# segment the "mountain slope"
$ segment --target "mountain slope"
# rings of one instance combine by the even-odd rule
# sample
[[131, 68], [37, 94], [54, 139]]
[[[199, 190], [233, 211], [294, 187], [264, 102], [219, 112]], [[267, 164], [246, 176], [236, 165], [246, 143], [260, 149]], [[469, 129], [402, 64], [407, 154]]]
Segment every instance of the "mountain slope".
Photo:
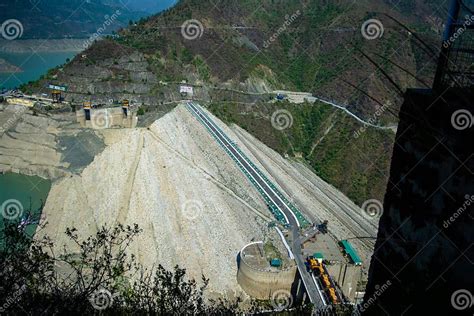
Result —
[[[369, 128], [365, 129], [355, 120], [339, 110], [323, 104], [309, 105], [311, 104], [295, 105], [284, 103], [277, 106], [261, 104], [257, 107], [238, 104], [224, 104], [212, 103], [209, 108], [220, 118], [228, 123], [235, 123], [243, 127], [260, 140], [284, 156], [295, 157], [299, 160], [303, 160], [313, 168], [314, 172], [327, 182], [332, 184], [347, 195], [351, 200], [360, 205], [365, 201], [372, 198], [382, 200], [384, 196], [395, 134], [390, 131], [386, 131]], [[272, 127], [272, 116], [276, 109], [286, 111], [292, 115], [292, 125], [285, 130], [277, 130]]]
[[[182, 0], [173, 8], [122, 30], [117, 38], [104, 40], [96, 43], [66, 66], [52, 71], [41, 80], [25, 88], [29, 92], [49, 92], [44, 88], [47, 83], [68, 84], [70, 89], [66, 99], [78, 102], [89, 100], [100, 103], [127, 98], [149, 110], [167, 111], [166, 103], [182, 99], [178, 87], [183, 80], [195, 86], [195, 98], [205, 102], [212, 101], [211, 109], [223, 120], [239, 124], [279, 153], [306, 160], [319, 175], [359, 203], [372, 198], [382, 200], [387, 180], [394, 137], [394, 132], [366, 128], [342, 112], [321, 104], [298, 106], [268, 103], [274, 96], [270, 91], [280, 89], [310, 92], [319, 97], [334, 100], [362, 119], [375, 125], [396, 126], [401, 95], [383, 73], [387, 73], [400, 89], [430, 85], [434, 74], [435, 62], [412, 35], [385, 14], [392, 16], [412, 30], [436, 51], [445, 13], [444, 3], [438, 5], [419, 0], [390, 1], [376, 0], [299, 1], [281, 0], [210, 1]], [[279, 108], [286, 108], [291, 113], [293, 126], [282, 131], [276, 130], [271, 123], [272, 114]], [[371, 18], [380, 21], [378, 38], [370, 39], [370, 33], [361, 31], [361, 26]], [[190, 23], [195, 26], [196, 34], [182, 27]]]
[[[406, 5], [399, 8], [381, 0], [361, 1], [254, 1], [208, 2], [185, 0], [165, 14], [151, 18], [137, 26], [123, 31], [119, 40], [121, 44], [135, 48], [165, 60], [164, 64], [153, 65], [158, 73], [177, 79], [185, 77], [186, 70], [198, 72], [201, 80], [217, 83], [228, 82], [243, 82], [256, 72], [259, 65], [266, 65], [275, 76], [277, 88], [310, 92], [353, 105], [352, 111], [365, 116], [375, 110], [376, 104], [364, 95], [345, 84], [344, 80], [358, 86], [383, 103], [392, 102], [395, 112], [400, 99], [394, 92], [394, 88], [371, 63], [359, 51], [370, 52], [373, 58], [403, 88], [419, 85], [412, 77], [382, 58], [387, 58], [430, 83], [434, 65], [419, 47], [418, 43], [394, 22], [382, 14], [387, 13], [416, 30], [430, 43], [437, 46], [433, 36], [441, 30], [441, 26], [437, 21], [439, 11], [434, 11], [422, 1], [410, 1], [413, 14], [407, 14]], [[370, 18], [380, 19], [382, 26], [381, 38], [369, 40], [361, 35], [361, 25]], [[198, 32], [200, 36], [193, 40], [186, 39], [180, 27], [188, 19], [198, 20], [203, 26]], [[385, 113], [388, 119], [395, 120]]]

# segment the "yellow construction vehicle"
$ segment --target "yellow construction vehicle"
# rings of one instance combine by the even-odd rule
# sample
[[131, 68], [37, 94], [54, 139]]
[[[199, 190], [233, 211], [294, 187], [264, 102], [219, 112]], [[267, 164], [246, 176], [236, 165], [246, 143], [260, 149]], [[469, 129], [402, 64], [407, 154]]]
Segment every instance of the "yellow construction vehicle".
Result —
[[332, 287], [328, 289], [329, 293], [329, 295], [333, 304], [337, 304], [338, 302], [337, 296], [334, 287], [333, 289]]
[[318, 268], [318, 264], [317, 260], [311, 257], [308, 260], [311, 270], [313, 270], [313, 271], [317, 269]]
[[323, 269], [323, 264], [319, 264], [318, 266], [319, 272], [320, 270], [320, 274], [324, 274], [325, 272], [324, 267]]
[[323, 276], [322, 274], [323, 283], [325, 284], [326, 288], [330, 288], [331, 286], [331, 284], [327, 275], [325, 273]]

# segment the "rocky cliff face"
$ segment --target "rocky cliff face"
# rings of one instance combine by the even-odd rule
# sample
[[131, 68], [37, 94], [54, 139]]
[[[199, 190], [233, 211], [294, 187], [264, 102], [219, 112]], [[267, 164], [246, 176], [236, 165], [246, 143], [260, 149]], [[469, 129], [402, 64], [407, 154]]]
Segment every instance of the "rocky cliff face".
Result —
[[[223, 95], [221, 91], [231, 90], [262, 94], [270, 92], [277, 86], [270, 82], [275, 82], [275, 74], [269, 69], [263, 66], [259, 68], [265, 76], [254, 74], [244, 82], [228, 82], [224, 84], [213, 86], [201, 80], [195, 69], [189, 68], [183, 70], [182, 80], [170, 77], [165, 73], [165, 69], [160, 70], [158, 66], [166, 68], [166, 61], [154, 55], [145, 54], [136, 49], [124, 46], [107, 39], [99, 41], [79, 54], [69, 63], [61, 68], [54, 69], [42, 79], [30, 85], [23, 87], [26, 93], [51, 93], [47, 88], [49, 83], [65, 85], [69, 88], [63, 95], [66, 101], [79, 105], [86, 101], [91, 101], [95, 104], [110, 104], [127, 99], [137, 105], [143, 105], [149, 108], [168, 111], [166, 104], [175, 103], [183, 98], [179, 91], [179, 87], [183, 80], [194, 86], [194, 98], [205, 101], [230, 99], [231, 92]], [[243, 101], [246, 96], [242, 95], [239, 100]]]
[[391, 168], [391, 174], [384, 203], [384, 211], [381, 220], [364, 303], [365, 315], [396, 314], [419, 315], [425, 313], [428, 306], [436, 309], [439, 314], [449, 315], [458, 313], [462, 315], [472, 314], [472, 276], [472, 259], [474, 255], [472, 244], [474, 237], [472, 212], [474, 200], [474, 187], [472, 179], [474, 167], [471, 124], [473, 120], [464, 115], [474, 96], [473, 89], [454, 88], [443, 90], [443, 97], [432, 91], [409, 90], [400, 115], [401, 122]]

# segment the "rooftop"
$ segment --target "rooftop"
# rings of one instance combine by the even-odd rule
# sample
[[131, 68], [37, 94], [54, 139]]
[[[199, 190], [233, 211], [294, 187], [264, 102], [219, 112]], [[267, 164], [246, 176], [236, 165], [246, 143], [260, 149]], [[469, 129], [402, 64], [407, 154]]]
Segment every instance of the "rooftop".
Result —
[[342, 240], [341, 243], [343, 246], [345, 250], [345, 251], [350, 257], [353, 263], [357, 265], [362, 264], [362, 261], [350, 242], [346, 240]]

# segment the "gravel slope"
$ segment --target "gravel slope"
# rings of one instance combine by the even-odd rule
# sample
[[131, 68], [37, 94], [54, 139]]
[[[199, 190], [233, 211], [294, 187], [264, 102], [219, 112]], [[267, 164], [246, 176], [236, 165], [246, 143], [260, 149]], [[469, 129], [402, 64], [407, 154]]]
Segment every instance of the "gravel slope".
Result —
[[[264, 216], [268, 215], [265, 204], [241, 172], [208, 133], [182, 105], [156, 122], [148, 129], [136, 129], [126, 132], [120, 131], [122, 139], [111, 143], [81, 174], [62, 179], [54, 183], [44, 210], [48, 224], [42, 232], [56, 239], [58, 249], [65, 245], [72, 247], [63, 234], [66, 227], [76, 226], [84, 237], [94, 233], [98, 226], [122, 222], [126, 224], [137, 223], [145, 230], [132, 246], [131, 250], [145, 266], [150, 267], [159, 263], [170, 269], [177, 264], [187, 268], [190, 277], [200, 279], [203, 273], [210, 281], [209, 291], [221, 293], [231, 292], [240, 289], [236, 281], [236, 255], [243, 246], [252, 240], [261, 240], [266, 229]], [[272, 229], [269, 237], [279, 240]]]
[[[190, 277], [200, 280], [203, 273], [210, 280], [209, 291], [221, 294], [241, 292], [236, 280], [236, 255], [243, 246], [253, 240], [271, 239], [281, 251], [285, 252], [274, 229], [268, 229], [268, 222], [273, 219], [260, 195], [240, 170], [204, 127], [182, 104], [147, 128], [107, 130], [102, 131], [106, 148], [80, 173], [61, 178], [54, 183], [44, 209], [47, 227], [39, 233], [52, 236], [59, 250], [62, 246], [73, 247], [63, 233], [67, 227], [75, 226], [83, 237], [92, 234], [102, 225], [127, 224], [138, 223], [144, 230], [132, 245], [130, 251], [134, 253], [142, 264], [148, 267], [161, 264], [170, 269], [177, 264], [187, 269]], [[229, 127], [214, 117], [215, 121], [268, 176], [275, 183], [312, 219], [329, 219], [331, 232], [338, 238], [347, 238], [353, 236], [353, 231], [335, 217], [333, 212], [342, 212], [326, 193], [330, 191], [339, 203], [343, 203], [361, 220], [360, 209], [352, 203], [341, 193], [301, 167], [283, 158], [237, 126]], [[370, 256], [370, 248], [362, 252], [364, 257]]]

